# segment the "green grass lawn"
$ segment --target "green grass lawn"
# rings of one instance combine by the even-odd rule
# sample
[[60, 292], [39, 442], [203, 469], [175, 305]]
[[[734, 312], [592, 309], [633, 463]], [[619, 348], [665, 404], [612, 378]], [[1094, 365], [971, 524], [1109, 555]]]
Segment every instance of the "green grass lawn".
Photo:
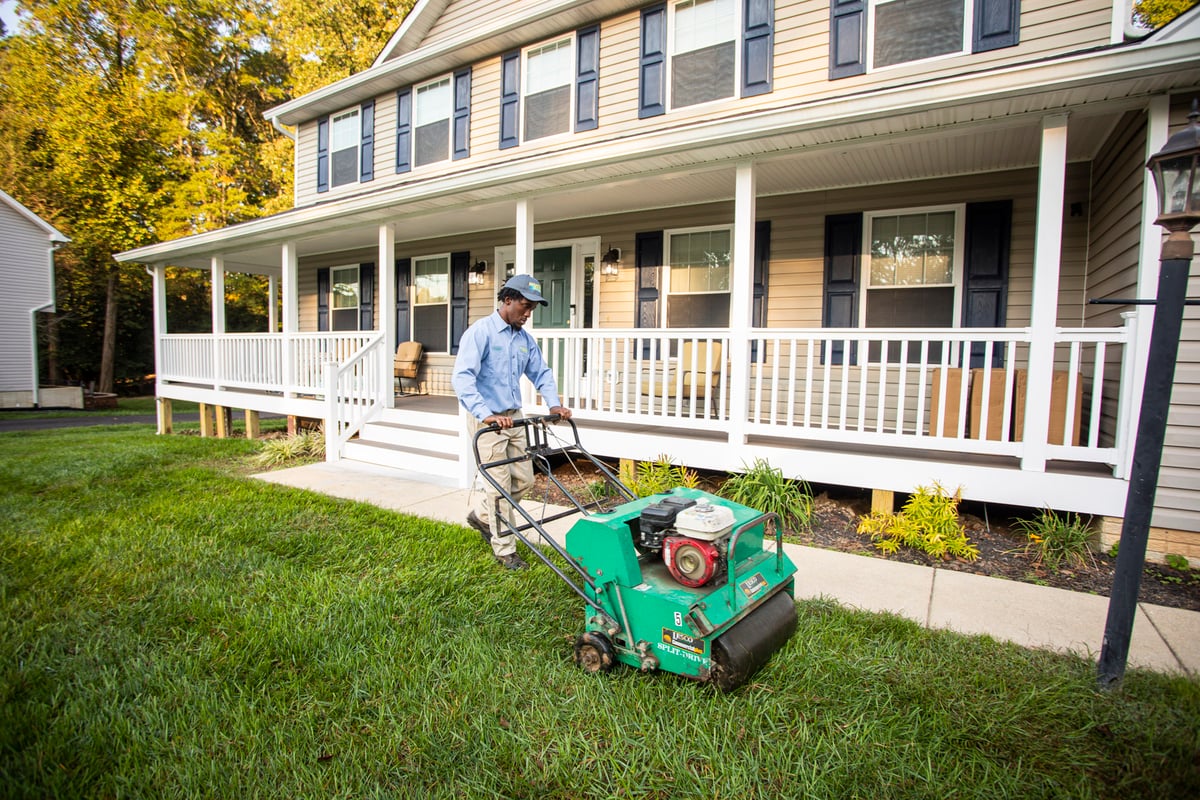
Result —
[[157, 436], [140, 426], [0, 435], [0, 796], [16, 798], [388, 798], [397, 797], [924, 798], [1200, 797], [1200, 681], [1131, 670], [1119, 692], [1099, 692], [1091, 662], [922, 627], [896, 617], [847, 611], [822, 600], [801, 603], [797, 635], [749, 685], [730, 695], [665, 674], [643, 675], [621, 667], [609, 675], [587, 676], [570, 664], [571, 643], [582, 626], [583, 606], [543, 565], [515, 575], [499, 571], [473, 531], [248, 479], [250, 441]]

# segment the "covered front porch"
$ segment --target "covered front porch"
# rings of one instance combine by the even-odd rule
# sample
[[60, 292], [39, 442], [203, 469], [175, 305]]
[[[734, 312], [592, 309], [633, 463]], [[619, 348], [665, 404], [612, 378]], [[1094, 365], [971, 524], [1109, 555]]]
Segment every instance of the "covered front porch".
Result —
[[[1120, 516], [1146, 340], [1136, 310], [1121, 314], [1088, 310], [1089, 240], [1103, 238], [1074, 206], [1098, 207], [1088, 168], [1123, 128], [1143, 138], [1136, 151], [1115, 156], [1136, 162], [1166, 128], [1168, 98], [1152, 99], [1146, 126], [1136, 127], [1137, 104], [1126, 100], [1091, 106], [1087, 116], [1026, 114], [959, 130], [938, 128], [936, 111], [904, 120], [913, 130], [875, 135], [867, 144], [819, 143], [813, 131], [756, 139], [757, 155], [737, 157], [745, 143], [684, 152], [650, 153], [587, 173], [565, 171], [453, 192], [418, 186], [348, 204], [330, 225], [321, 209], [303, 209], [174, 248], [171, 262], [205, 267], [212, 273], [214, 334], [169, 334], [162, 296], [163, 266], [155, 266], [159, 396], [317, 418], [325, 421], [329, 460], [369, 457], [374, 428], [391, 428], [384, 463], [421, 463], [422, 453], [440, 450], [449, 472], [465, 486], [473, 469], [447, 379], [454, 352], [428, 352], [420, 382], [429, 395], [447, 397], [446, 409], [418, 411], [394, 390], [392, 359], [397, 344], [411, 337], [412, 285], [397, 279], [408, 256], [462, 250], [484, 278], [447, 303], [447, 313], [466, 322], [488, 314], [507, 271], [533, 272], [538, 249], [569, 241], [579, 278], [615, 240], [625, 255], [619, 278], [570, 296], [579, 309], [563, 327], [533, 328], [568, 405], [577, 410], [590, 449], [601, 455], [645, 459], [663, 454], [688, 465], [732, 471], [760, 457], [805, 480], [904, 491], [936, 480], [970, 498]], [[1015, 196], [1021, 268], [1004, 287], [1013, 297], [1004, 327], [955, 327], [967, 297], [957, 273], [951, 326], [871, 327], [857, 316], [849, 327], [823, 322], [820, 265], [803, 254], [821, 249], [821, 219], [857, 209], [921, 206], [956, 209]], [[713, 326], [674, 327], [666, 312], [646, 316], [641, 307], [648, 286], [641, 256], [641, 230], [686, 230], [728, 219], [728, 318]], [[316, 331], [318, 268], [371, 261], [373, 327], [353, 332]], [[262, 334], [226, 334], [218, 310], [226, 270], [269, 274], [280, 311]], [[1142, 293], [1155, 279], [1155, 237], [1142, 235], [1133, 257], [1113, 255]], [[760, 277], [762, 220], [772, 220], [770, 301]], [[1144, 206], [1132, 214], [1141, 231], [1152, 230]], [[878, 185], [852, 153], [870, 157]], [[426, 441], [431, 428], [441, 429], [442, 439]], [[940, 166], [930, 175], [928, 152]]]

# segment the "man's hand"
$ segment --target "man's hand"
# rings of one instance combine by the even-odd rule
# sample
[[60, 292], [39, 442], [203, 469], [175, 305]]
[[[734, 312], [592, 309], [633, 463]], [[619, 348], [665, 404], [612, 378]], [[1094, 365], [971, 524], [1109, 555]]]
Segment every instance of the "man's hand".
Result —
[[513, 421], [511, 417], [502, 415], [492, 414], [482, 420], [483, 425], [488, 425], [493, 424], [502, 429], [510, 429], [513, 425]]
[[564, 420], [570, 420], [573, 414], [569, 408], [562, 406], [556, 406], [549, 409], [550, 415], [557, 415]]

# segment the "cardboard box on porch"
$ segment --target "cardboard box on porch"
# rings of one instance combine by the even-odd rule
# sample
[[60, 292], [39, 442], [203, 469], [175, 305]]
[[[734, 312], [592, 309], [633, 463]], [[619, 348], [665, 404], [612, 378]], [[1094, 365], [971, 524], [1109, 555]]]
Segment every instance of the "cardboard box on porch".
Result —
[[[950, 437], [958, 437], [959, 417], [962, 393], [968, 391], [968, 387], [963, 384], [964, 372], [961, 368], [939, 368], [934, 371], [931, 392], [929, 424], [930, 435]], [[941, 409], [941, 388], [944, 380], [946, 385], [945, 396], [945, 413], [939, 429], [939, 413]]]
[[[1070, 374], [1066, 371], [1054, 371], [1052, 379], [1048, 436], [1047, 443], [1057, 445], [1065, 443], [1063, 434]], [[1017, 370], [1016, 392], [1014, 394], [1014, 412], [1013, 439], [1018, 441], [1023, 435], [1025, 403], [1026, 399], [1026, 370]], [[1076, 392], [1070, 430], [1071, 434], [1071, 445], [1078, 446], [1080, 442], [1084, 385], [1083, 374], [1076, 374]]]
[[[987, 406], [987, 429], [985, 439], [999, 442], [1003, 432], [1003, 419], [1006, 371], [1002, 368], [994, 368], [989, 371]], [[984, 375], [985, 370], [981, 368], [973, 368], [970, 375], [969, 437], [973, 439], [981, 439], [981, 428], [983, 424], [983, 405], [985, 381]], [[1023, 398], [1025, 370], [1016, 370], [1015, 382]], [[1018, 405], [1015, 390], [1013, 407]]]

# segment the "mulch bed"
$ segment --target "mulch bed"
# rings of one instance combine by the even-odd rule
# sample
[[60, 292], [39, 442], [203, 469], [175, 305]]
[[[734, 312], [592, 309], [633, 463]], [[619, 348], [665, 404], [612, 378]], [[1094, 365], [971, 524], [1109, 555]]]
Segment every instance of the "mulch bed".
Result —
[[[813, 516], [808, 530], [786, 532], [785, 539], [798, 544], [1048, 586], [1104, 596], [1110, 595], [1116, 559], [1106, 553], [1093, 553], [1093, 563], [1050, 570], [1036, 563], [1033, 552], [1027, 551], [1025, 538], [1010, 527], [1017, 509], [969, 502], [960, 505], [961, 518], [970, 541], [978, 547], [980, 556], [973, 563], [951, 558], [935, 559], [919, 551], [904, 549], [892, 556], [875, 549], [868, 537], [857, 534], [858, 519], [870, 511], [869, 492], [832, 487], [816, 487]], [[1177, 570], [1164, 565], [1146, 564], [1140, 586], [1139, 601], [1164, 606], [1200, 611], [1200, 569]], [[554, 476], [575, 495], [585, 498], [587, 487], [601, 478], [591, 463], [580, 461], [555, 466]], [[527, 503], [542, 502], [567, 505], [566, 497], [542, 475], [537, 475], [537, 486], [529, 493]], [[714, 492], [723, 476], [712, 474], [702, 476], [702, 488]]]

